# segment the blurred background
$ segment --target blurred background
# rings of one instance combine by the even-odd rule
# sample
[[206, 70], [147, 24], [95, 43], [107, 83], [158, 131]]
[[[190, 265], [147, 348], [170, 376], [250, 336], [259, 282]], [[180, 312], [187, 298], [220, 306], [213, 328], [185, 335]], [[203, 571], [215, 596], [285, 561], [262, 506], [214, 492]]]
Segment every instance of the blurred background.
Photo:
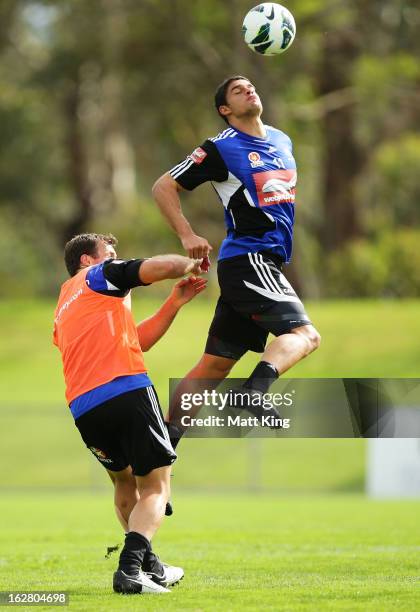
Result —
[[[214, 89], [229, 74], [245, 74], [255, 83], [264, 103], [264, 120], [292, 136], [299, 174], [294, 262], [285, 272], [307, 303], [307, 310], [324, 339], [321, 349], [289, 374], [300, 377], [418, 377], [420, 369], [420, 274], [419, 175], [420, 159], [420, 9], [414, 0], [291, 0], [285, 3], [297, 20], [297, 37], [285, 56], [266, 58], [252, 53], [241, 40], [243, 15], [256, 3], [244, 0], [65, 0], [56, 1], [2, 0], [0, 6], [0, 219], [2, 242], [0, 265], [0, 445], [3, 461], [0, 490], [79, 488], [94, 490], [108, 487], [107, 478], [82, 446], [64, 402], [60, 357], [51, 344], [53, 310], [60, 285], [66, 278], [61, 251], [66, 240], [82, 231], [112, 232], [120, 239], [119, 256], [132, 257], [182, 251], [179, 242], [162, 219], [151, 198], [152, 182], [206, 139], [224, 128], [213, 107]], [[187, 440], [181, 444], [174, 485], [180, 488], [296, 492], [362, 492], [365, 479], [365, 442], [361, 440]], [[169, 377], [182, 377], [201, 355], [218, 291], [213, 265], [208, 292], [186, 307], [166, 337], [146, 357], [165, 412]], [[184, 210], [196, 231], [218, 248], [224, 236], [222, 208], [208, 185], [184, 197]], [[138, 319], [150, 315], [170, 289], [168, 283], [136, 292], [135, 312]], [[233, 375], [246, 376], [257, 357], [250, 354], [238, 365]]]

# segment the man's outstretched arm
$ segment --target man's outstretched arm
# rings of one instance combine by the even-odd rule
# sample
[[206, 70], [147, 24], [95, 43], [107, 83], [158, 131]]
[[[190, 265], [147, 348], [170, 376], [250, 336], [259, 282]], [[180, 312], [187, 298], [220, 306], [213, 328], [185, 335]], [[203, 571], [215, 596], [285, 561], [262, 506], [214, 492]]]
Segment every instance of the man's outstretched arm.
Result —
[[149, 284], [163, 280], [179, 278], [187, 274], [199, 275], [202, 271], [201, 266], [202, 258], [193, 259], [175, 254], [168, 255], [160, 255], [152, 257], [143, 261], [139, 269], [139, 278], [142, 284]]
[[182, 211], [179, 193], [182, 189], [181, 185], [174, 180], [168, 172], [157, 180], [152, 189], [152, 193], [155, 200], [164, 217], [177, 234], [181, 241], [183, 247], [190, 257], [197, 259], [207, 257], [212, 248], [206, 239], [195, 234], [191, 226]]
[[137, 331], [141, 347], [144, 352], [148, 351], [166, 332], [172, 323], [180, 308], [204, 290], [208, 280], [192, 276], [187, 279], [183, 279], [175, 284], [169, 296], [156, 313], [149, 318], [141, 322], [137, 327]]

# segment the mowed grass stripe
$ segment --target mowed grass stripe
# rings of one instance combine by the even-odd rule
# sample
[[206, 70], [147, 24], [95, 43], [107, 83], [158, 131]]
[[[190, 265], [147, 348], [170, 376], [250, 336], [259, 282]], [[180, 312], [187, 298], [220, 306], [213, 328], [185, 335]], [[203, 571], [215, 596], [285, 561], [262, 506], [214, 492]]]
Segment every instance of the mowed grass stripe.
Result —
[[416, 610], [420, 606], [419, 575], [420, 542], [418, 524], [420, 501], [373, 501], [357, 496], [283, 498], [270, 496], [240, 495], [207, 496], [177, 495], [175, 515], [166, 521], [155, 543], [156, 550], [169, 562], [182, 564], [186, 571], [186, 578], [169, 596], [156, 599], [151, 596], [124, 598], [111, 593], [111, 578], [118, 556], [104, 560], [105, 547], [123, 539], [113, 513], [111, 496], [68, 495], [1, 497], [0, 503], [1, 514], [8, 530], [2, 534], [0, 586], [1, 590], [42, 589], [62, 589], [71, 592], [71, 610], [241, 610], [356, 610], [375, 611]]

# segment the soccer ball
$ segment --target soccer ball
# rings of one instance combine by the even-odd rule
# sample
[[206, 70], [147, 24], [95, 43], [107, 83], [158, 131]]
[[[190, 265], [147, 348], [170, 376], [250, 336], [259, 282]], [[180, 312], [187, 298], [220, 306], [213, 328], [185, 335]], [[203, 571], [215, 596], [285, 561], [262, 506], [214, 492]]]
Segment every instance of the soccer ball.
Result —
[[258, 53], [270, 56], [282, 53], [290, 47], [294, 39], [296, 31], [296, 25], [293, 17], [289, 10], [279, 4], [270, 2], [265, 2], [255, 7], [249, 11], [245, 17], [242, 28], [245, 43], [254, 51]]

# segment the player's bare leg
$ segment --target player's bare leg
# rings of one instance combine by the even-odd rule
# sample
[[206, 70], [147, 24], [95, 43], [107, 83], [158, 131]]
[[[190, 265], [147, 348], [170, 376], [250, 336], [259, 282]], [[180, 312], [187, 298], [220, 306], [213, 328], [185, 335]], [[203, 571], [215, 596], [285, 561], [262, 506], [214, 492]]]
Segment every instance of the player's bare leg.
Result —
[[[170, 491], [170, 466], [164, 466], [153, 470], [145, 476], [134, 476], [139, 496], [128, 518], [128, 532], [125, 539], [125, 544], [120, 556], [118, 571], [114, 575], [114, 590], [123, 593], [161, 593], [167, 591], [166, 587], [179, 581], [184, 574], [181, 568], [167, 566], [161, 563], [152, 551], [151, 540], [161, 523], [164, 515], [165, 507]], [[151, 573], [150, 568], [156, 571]], [[125, 513], [127, 508], [123, 508]]]
[[136, 476], [137, 487], [140, 495], [140, 498], [134, 507], [129, 517], [128, 522], [129, 530], [134, 531], [141, 534], [150, 541], [162, 522], [165, 506], [170, 494], [170, 478], [171, 466], [165, 466], [153, 470], [145, 476]]
[[312, 325], [305, 325], [293, 329], [288, 333], [283, 334], [277, 337], [269, 343], [264, 352], [260, 361], [255, 368], [251, 375], [244, 384], [243, 388], [248, 389], [250, 393], [255, 392], [263, 395], [268, 392], [269, 388], [280, 375], [287, 371], [298, 362], [318, 348], [321, 339], [319, 334]]
[[[235, 360], [204, 353], [200, 360], [178, 385], [170, 400], [170, 404], [168, 414], [166, 418], [168, 430], [173, 448], [175, 449], [185, 430], [181, 422], [181, 418], [187, 414], [187, 412], [181, 408], [181, 398], [184, 393], [200, 393], [206, 390], [211, 390], [217, 387], [221, 380], [227, 377], [237, 360]], [[201, 406], [197, 405], [188, 410], [188, 416], [194, 417], [199, 411]], [[166, 515], [170, 516], [173, 512], [172, 504], [168, 501], [165, 511]]]
[[128, 525], [128, 519], [133, 509], [140, 497], [137, 487], [136, 479], [132, 472], [131, 465], [125, 469], [117, 472], [109, 470], [107, 471], [114, 485], [114, 500], [116, 515], [126, 534], [129, 530]]
[[[181, 417], [187, 413], [181, 409], [181, 396], [185, 393], [200, 393], [206, 389], [211, 390], [215, 388], [219, 385], [220, 381], [226, 378], [235, 364], [237, 360], [212, 355], [204, 353], [200, 360], [178, 385], [171, 399], [167, 418], [172, 428], [174, 435], [171, 435], [171, 427], [169, 428], [172, 443], [175, 447], [180, 438], [175, 435], [178, 428], [180, 435], [184, 428], [181, 426]], [[188, 412], [189, 416], [194, 417], [200, 410], [201, 406], [193, 406]]]
[[[294, 365], [319, 347], [320, 341], [320, 335], [312, 325], [303, 325], [277, 337], [269, 343], [264, 352], [260, 361], [250, 376], [238, 392], [242, 393], [243, 388], [263, 394], [267, 392], [271, 384], [277, 379], [279, 375], [287, 371]], [[227, 377], [236, 361], [208, 354], [204, 354], [198, 363], [186, 376], [178, 386], [171, 400], [169, 412], [169, 426], [172, 440], [175, 446], [184, 432], [180, 422], [181, 416], [187, 414], [181, 408], [181, 394], [186, 393], [199, 393], [206, 389], [216, 388], [221, 380]], [[195, 416], [200, 409], [200, 406], [193, 406], [188, 412], [189, 416]], [[273, 416], [280, 416], [273, 408]]]
[[319, 347], [321, 338], [316, 329], [311, 325], [305, 325], [294, 329], [287, 333], [277, 337], [271, 342], [267, 346], [260, 360], [273, 365], [276, 369], [279, 375], [285, 372], [302, 359], [307, 356]]

